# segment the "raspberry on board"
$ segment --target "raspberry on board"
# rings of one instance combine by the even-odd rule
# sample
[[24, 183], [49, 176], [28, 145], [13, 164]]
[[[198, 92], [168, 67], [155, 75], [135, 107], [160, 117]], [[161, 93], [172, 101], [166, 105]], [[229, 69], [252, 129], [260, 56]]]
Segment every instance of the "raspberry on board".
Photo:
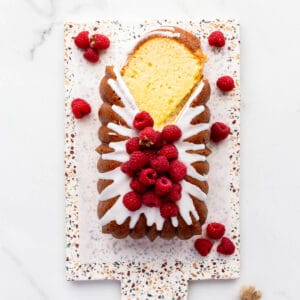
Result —
[[223, 47], [225, 44], [225, 39], [224, 34], [220, 31], [214, 31], [209, 35], [208, 40], [209, 45], [215, 47]]
[[211, 250], [213, 245], [213, 244], [210, 240], [203, 238], [199, 238], [195, 241], [194, 246], [198, 253], [202, 256], [207, 256]]
[[99, 51], [103, 50], [108, 49], [110, 45], [110, 41], [108, 37], [106, 35], [100, 34], [93, 34], [90, 40], [90, 46], [95, 49]]
[[98, 52], [92, 48], [88, 48], [83, 54], [83, 57], [87, 60], [92, 63], [94, 63], [98, 62], [100, 57]]
[[234, 89], [235, 86], [233, 78], [230, 76], [226, 76], [219, 77], [216, 83], [217, 87], [222, 91], [224, 92], [228, 92]]
[[89, 36], [89, 32], [87, 31], [81, 31], [83, 32], [79, 32], [77, 36], [75, 37], [74, 42], [77, 47], [81, 49], [87, 49], [89, 47], [90, 43]]
[[209, 238], [214, 239], [219, 239], [224, 235], [225, 231], [225, 226], [223, 224], [214, 222], [209, 224], [208, 224], [206, 229], [206, 233]]
[[71, 106], [72, 112], [75, 118], [80, 119], [89, 114], [90, 114], [91, 110], [91, 107], [88, 102], [83, 99], [79, 98], [75, 98], [71, 103]]
[[217, 248], [217, 252], [218, 252], [225, 255], [229, 255], [233, 254], [235, 250], [235, 246], [233, 242], [228, 238], [227, 237], [223, 237], [220, 244], [219, 244]]
[[230, 128], [225, 124], [221, 122], [216, 122], [212, 125], [210, 133], [210, 138], [213, 142], [217, 143], [227, 138], [227, 137], [230, 133]]

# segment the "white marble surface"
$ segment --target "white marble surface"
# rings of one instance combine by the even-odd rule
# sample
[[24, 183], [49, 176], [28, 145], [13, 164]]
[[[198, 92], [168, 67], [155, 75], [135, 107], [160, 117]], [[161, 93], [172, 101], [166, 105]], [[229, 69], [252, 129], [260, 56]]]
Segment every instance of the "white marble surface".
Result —
[[227, 17], [237, 17], [241, 20], [242, 54], [242, 131], [241, 216], [242, 252], [241, 278], [234, 281], [212, 282], [193, 282], [190, 286], [189, 299], [238, 299], [238, 292], [242, 284], [253, 283], [265, 293], [263, 298], [272, 300], [299, 299], [298, 292], [300, 257], [299, 220], [300, 216], [299, 182], [300, 154], [299, 130], [300, 126], [299, 41], [300, 24], [298, 1], [220, 0], [214, 1], [182, 0], [120, 1], [80, 0], [69, 1], [47, 0], [0, 0], [0, 92], [0, 183], [0, 299], [73, 299], [120, 299], [119, 282], [90, 282], [74, 283], [66, 282], [64, 276], [64, 211], [63, 176], [63, 20], [86, 21], [104, 18], [127, 19], [138, 19], [164, 17], [202, 18]]

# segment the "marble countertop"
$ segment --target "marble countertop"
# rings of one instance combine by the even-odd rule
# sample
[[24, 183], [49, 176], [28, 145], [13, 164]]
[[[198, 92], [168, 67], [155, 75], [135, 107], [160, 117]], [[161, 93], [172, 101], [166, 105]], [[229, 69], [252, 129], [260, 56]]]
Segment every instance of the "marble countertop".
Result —
[[299, 130], [300, 126], [299, 41], [300, 20], [298, 15], [299, 5], [297, 1], [241, 1], [219, 0], [215, 1], [179, 0], [126, 1], [84, 0], [65, 1], [51, 0], [0, 0], [0, 32], [1, 36], [0, 57], [0, 81], [1, 99], [0, 136], [1, 140], [0, 153], [0, 299], [73, 299], [120, 299], [120, 282], [66, 282], [64, 271], [64, 196], [63, 159], [64, 139], [63, 108], [63, 21], [87, 21], [106, 18], [120, 19], [171, 18], [195, 18], [235, 17], [241, 20], [241, 79], [242, 103], [241, 212], [241, 278], [237, 280], [196, 282], [190, 284], [189, 299], [238, 299], [239, 288], [244, 284], [253, 284], [262, 290], [265, 299], [279, 300], [298, 299], [298, 268], [300, 264], [300, 241], [298, 232], [300, 212], [300, 184], [299, 180], [300, 158]]

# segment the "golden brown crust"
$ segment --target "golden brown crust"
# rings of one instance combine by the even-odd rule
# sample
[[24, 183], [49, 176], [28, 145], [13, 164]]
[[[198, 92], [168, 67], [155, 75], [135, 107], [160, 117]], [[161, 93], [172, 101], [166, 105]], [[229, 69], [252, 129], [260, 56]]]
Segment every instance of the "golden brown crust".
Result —
[[113, 123], [119, 124], [128, 128], [130, 128], [129, 127], [125, 121], [116, 113], [115, 113], [111, 105], [107, 103], [103, 103], [100, 108], [98, 112], [100, 123], [101, 121], [102, 125], [106, 125], [110, 122], [115, 122]]
[[195, 169], [200, 175], [204, 175], [208, 173], [209, 171], [209, 165], [207, 161], [202, 161], [204, 162], [198, 162], [192, 163], [192, 165]]
[[164, 223], [163, 227], [160, 233], [160, 237], [166, 239], [171, 239], [176, 235], [176, 231], [172, 224], [170, 220], [166, 220]]
[[193, 231], [191, 226], [187, 225], [179, 213], [178, 217], [178, 221], [177, 234], [178, 238], [183, 240], [191, 238], [193, 234]]
[[111, 142], [116, 142], [128, 139], [130, 137], [122, 136], [114, 131], [105, 126], [101, 126], [98, 131], [98, 135], [99, 139], [102, 143], [106, 143], [107, 144]]
[[142, 214], [139, 219], [137, 223], [134, 228], [130, 231], [130, 236], [135, 239], [138, 239], [143, 237], [144, 235], [145, 237], [147, 227], [146, 220], [146, 218], [144, 214]]
[[155, 224], [150, 227], [147, 227], [147, 231], [146, 235], [150, 241], [154, 241], [158, 235], [158, 229], [157, 231], [156, 226]]
[[195, 107], [206, 103], [209, 100], [211, 91], [210, 85], [207, 79], [205, 78], [203, 78], [203, 83], [204, 85], [202, 90], [200, 94], [195, 98], [191, 104], [191, 107]]
[[96, 152], [98, 152], [100, 154], [110, 153], [114, 151], [114, 149], [109, 147], [109, 145], [104, 143], [103, 143], [96, 148]]
[[[202, 230], [201, 225], [205, 222], [207, 214], [207, 209], [204, 202], [191, 195], [195, 208], [199, 215], [199, 221], [191, 214], [192, 224], [188, 225], [184, 220], [180, 214], [178, 217], [178, 227], [174, 227], [169, 219], [165, 220], [162, 230], [158, 231], [155, 224], [151, 226], [147, 226], [146, 217], [142, 213], [133, 229], [129, 229], [130, 218], [127, 218], [123, 224], [118, 225], [114, 220], [102, 227], [102, 232], [111, 234], [116, 238], [123, 238], [129, 236], [132, 238], [137, 239], [147, 236], [152, 242], [159, 236], [164, 239], [172, 239], [175, 235], [182, 239], [188, 239], [194, 235], [201, 234]], [[99, 139], [103, 143], [95, 150], [101, 155], [98, 164], [98, 169], [101, 173], [113, 170], [121, 165], [121, 162], [102, 159], [102, 154], [113, 152], [115, 150], [109, 147], [109, 143], [126, 140], [130, 137], [120, 135], [106, 126], [109, 122], [122, 125], [130, 128], [131, 124], [127, 124], [119, 115], [112, 110], [112, 105], [125, 107], [122, 101], [109, 85], [109, 79], [117, 79], [112, 66], [106, 66], [105, 75], [101, 81], [99, 88], [100, 93], [103, 103], [99, 110], [99, 118], [102, 124], [98, 132]], [[206, 104], [210, 96], [210, 86], [207, 79], [203, 79], [203, 87], [201, 92], [193, 101], [190, 106], [195, 107], [202, 105], [204, 106], [204, 110], [192, 120], [191, 124], [208, 123], [210, 116], [210, 112]], [[205, 61], [205, 57], [202, 53], [199, 39], [194, 35], [174, 26], [174, 33], [180, 33], [180, 36], [175, 38], [182, 43], [197, 55], [201, 56]], [[101, 199], [98, 204], [98, 214], [99, 218], [103, 217], [108, 210], [115, 204], [119, 196], [107, 200]], [[208, 143], [210, 133], [208, 129], [186, 139], [186, 141], [197, 144]], [[208, 173], [209, 165], [207, 161], [199, 161], [191, 164], [199, 174], [204, 175]], [[194, 178], [187, 176], [185, 180], [196, 186], [206, 194], [208, 190], [208, 185], [206, 181], [200, 181]], [[112, 180], [104, 180], [100, 179], [97, 184], [99, 193], [112, 183]], [[190, 150], [187, 152], [208, 156], [211, 151], [206, 147], [202, 150]], [[148, 39], [144, 39], [137, 44], [134, 51], [144, 43]], [[160, 29], [164, 31], [168, 29]]]
[[98, 170], [100, 173], [104, 173], [108, 171], [110, 171], [120, 166], [121, 164], [122, 163], [114, 160], [105, 160], [101, 158], [98, 161], [97, 166]]
[[183, 140], [191, 143], [200, 144], [207, 144], [209, 140], [210, 135], [210, 131], [208, 130], [204, 130], [206, 131], [202, 131], [197, 134]]
[[119, 197], [114, 197], [114, 198], [103, 201], [99, 201], [98, 204], [97, 213], [99, 218], [100, 218], [105, 215], [106, 212], [114, 205], [118, 198]]
[[128, 217], [124, 223], [120, 225], [118, 225], [115, 221], [111, 221], [114, 222], [116, 226], [114, 226], [114, 228], [112, 232], [112, 235], [116, 238], [120, 239], [124, 238], [128, 236], [130, 231], [129, 228], [130, 217]]
[[[149, 32], [152, 35], [147, 36], [139, 41], [135, 46], [129, 55], [129, 56], [135, 53], [136, 50], [140, 47], [148, 40], [155, 37], [159, 37], [163, 36], [159, 32], [166, 32], [170, 33], [179, 34], [178, 36], [170, 37], [169, 38], [176, 40], [180, 43], [186, 46], [195, 55], [201, 58], [201, 59], [204, 63], [207, 59], [207, 58], [203, 53], [201, 49], [201, 46], [200, 39], [190, 32], [187, 31], [175, 26], [169, 26], [174, 28], [174, 30], [170, 30], [165, 28], [159, 28]], [[168, 36], [164, 36], [164, 37], [168, 38]], [[123, 75], [122, 70], [121, 73]]]

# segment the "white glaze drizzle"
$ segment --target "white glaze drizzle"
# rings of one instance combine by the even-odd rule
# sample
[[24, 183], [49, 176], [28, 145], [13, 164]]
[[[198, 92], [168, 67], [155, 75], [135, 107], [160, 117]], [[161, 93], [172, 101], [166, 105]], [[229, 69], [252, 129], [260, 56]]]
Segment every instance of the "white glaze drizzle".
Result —
[[111, 142], [109, 145], [110, 148], [114, 149], [114, 152], [111, 152], [102, 154], [102, 159], [111, 160], [116, 160], [120, 162], [123, 162], [127, 160], [128, 159], [128, 155], [126, 151], [125, 145], [126, 141], [121, 141], [119, 142]]
[[123, 136], [131, 137], [134, 136], [135, 132], [135, 130], [128, 128], [124, 126], [113, 123], [108, 123], [106, 127], [114, 131]]
[[[158, 231], [162, 230], [165, 219], [162, 217], [158, 208], [143, 206], [138, 210], [134, 212], [129, 211], [123, 204], [123, 196], [131, 190], [129, 184], [131, 179], [126, 175], [118, 167], [113, 170], [100, 174], [100, 179], [113, 180], [113, 183], [104, 189], [100, 195], [103, 200], [114, 197], [119, 196], [116, 202], [105, 214], [100, 221], [103, 226], [115, 220], [117, 224], [122, 225], [130, 216], [129, 228], [133, 229], [138, 221], [141, 214], [145, 214], [147, 226], [151, 226], [155, 224]], [[208, 123], [203, 123], [195, 125], [190, 124], [193, 118], [205, 110], [203, 105], [194, 108], [190, 107], [191, 103], [202, 91], [204, 85], [201, 81], [191, 95], [184, 108], [177, 119], [176, 124], [182, 129], [183, 135], [180, 141], [176, 143], [179, 153], [179, 159], [186, 163], [188, 175], [201, 181], [207, 180], [207, 175], [198, 174], [191, 164], [198, 161], [205, 161], [206, 157], [202, 155], [187, 153], [186, 150], [201, 150], [205, 149], [205, 144], [195, 144], [183, 141], [184, 139], [209, 128]], [[112, 105], [112, 109], [130, 126], [134, 117], [138, 110], [134, 100], [122, 78], [119, 72], [115, 70], [116, 80], [109, 79], [108, 83], [110, 86], [122, 100], [124, 107]], [[201, 200], [205, 201], [207, 195], [198, 187], [184, 180], [182, 182], [182, 197], [178, 203], [180, 214], [188, 226], [192, 224], [191, 213], [196, 220], [199, 220], [199, 216], [195, 208], [191, 195]], [[127, 161], [128, 155], [125, 151], [125, 141], [109, 143], [110, 148], [114, 148], [114, 152], [102, 154], [102, 159], [112, 159], [118, 161]], [[136, 135], [136, 131], [127, 127], [113, 123], [108, 123], [107, 127], [121, 135], [131, 137]], [[159, 35], [169, 37], [179, 37], [180, 33], [156, 30], [147, 34], [145, 38], [154, 35]], [[171, 220], [173, 226], [178, 228], [178, 218], [174, 216]], [[172, 31], [176, 30], [172, 27], [167, 26], [161, 29], [166, 29]]]

